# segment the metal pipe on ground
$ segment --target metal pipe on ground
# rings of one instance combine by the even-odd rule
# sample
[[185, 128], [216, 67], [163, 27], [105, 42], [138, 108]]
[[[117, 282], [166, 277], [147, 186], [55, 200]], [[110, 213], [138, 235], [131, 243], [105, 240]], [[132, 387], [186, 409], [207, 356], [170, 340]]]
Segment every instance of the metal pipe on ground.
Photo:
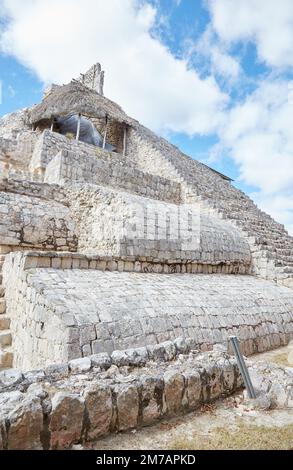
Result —
[[236, 357], [239, 369], [249, 396], [249, 398], [255, 399], [256, 398], [256, 394], [250, 378], [249, 373], [247, 368], [242, 354], [240, 350], [238, 338], [235, 336], [230, 336], [229, 339], [232, 345], [233, 350]]

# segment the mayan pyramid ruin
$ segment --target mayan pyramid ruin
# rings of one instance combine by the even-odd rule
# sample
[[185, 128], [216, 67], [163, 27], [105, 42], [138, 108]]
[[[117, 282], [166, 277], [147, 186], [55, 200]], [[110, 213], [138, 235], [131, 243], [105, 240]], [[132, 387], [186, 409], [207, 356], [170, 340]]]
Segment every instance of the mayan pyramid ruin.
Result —
[[[53, 85], [46, 90], [41, 103], [0, 118], [0, 368], [0, 391], [15, 393], [6, 403], [10, 414], [14, 412], [16, 392], [25, 396], [18, 399], [29, 429], [19, 435], [18, 418], [12, 419], [8, 430], [0, 424], [0, 447], [9, 448], [61, 448], [79, 441], [84, 432], [83, 416], [85, 406], [89, 417], [86, 439], [133, 427], [135, 423], [150, 424], [165, 413], [174, 414], [182, 407], [193, 409], [197, 403], [230, 392], [239, 386], [241, 380], [233, 357], [220, 363], [216, 352], [213, 372], [193, 376], [186, 364], [172, 376], [163, 369], [177, 356], [195, 350], [203, 353], [227, 347], [228, 336], [238, 336], [243, 354], [247, 356], [288, 344], [293, 335], [293, 240], [284, 227], [258, 208], [250, 198], [234, 187], [230, 178], [191, 158], [126, 114], [119, 105], [103, 95], [104, 74], [98, 63], [85, 74], [63, 86]], [[111, 365], [135, 367], [137, 377], [131, 386], [104, 375]], [[27, 392], [36, 383], [44, 383], [47, 395], [32, 395]], [[101, 374], [100, 380], [74, 383], [77, 373], [93, 377]], [[150, 366], [141, 379], [139, 369], [151, 360], [160, 362], [161, 366]], [[43, 438], [43, 425], [49, 428], [50, 442]], [[71, 410], [66, 427], [64, 432], [64, 409]], [[49, 396], [51, 401], [48, 409], [44, 405]], [[153, 375], [161, 368], [163, 376]]]

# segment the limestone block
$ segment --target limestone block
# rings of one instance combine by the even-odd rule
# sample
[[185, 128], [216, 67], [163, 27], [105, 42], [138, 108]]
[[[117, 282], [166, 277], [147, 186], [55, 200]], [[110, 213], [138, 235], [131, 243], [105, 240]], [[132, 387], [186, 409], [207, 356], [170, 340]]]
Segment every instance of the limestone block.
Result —
[[201, 383], [200, 374], [196, 371], [189, 371], [185, 373], [184, 372], [184, 377], [187, 384], [186, 387], [186, 391], [188, 407], [189, 410], [192, 410], [197, 409], [201, 402]]
[[174, 340], [174, 344], [175, 344], [177, 350], [180, 354], [184, 354], [188, 353], [190, 349], [189, 348], [188, 341], [187, 343], [186, 339], [181, 336]]
[[71, 344], [68, 344], [67, 347], [68, 359], [73, 360], [77, 358], [80, 358], [82, 355], [81, 349], [79, 345], [75, 343]]
[[22, 372], [18, 369], [7, 369], [9, 370], [4, 370], [0, 372], [0, 388], [6, 388], [11, 387], [21, 382], [24, 378]]
[[62, 262], [61, 258], [57, 257], [53, 257], [55, 258], [52, 258], [52, 268], [56, 269], [61, 268], [61, 260]]
[[110, 388], [105, 386], [101, 386], [98, 384], [90, 384], [92, 385], [86, 388], [83, 394], [85, 400], [85, 404], [87, 412], [88, 423], [87, 428], [87, 439], [92, 440], [105, 435], [109, 433], [112, 420], [113, 409], [112, 404], [112, 393]]
[[224, 364], [222, 364], [223, 368], [223, 386], [224, 390], [231, 391], [233, 391], [234, 387], [235, 377], [234, 365], [232, 364], [227, 364], [227, 362]]
[[57, 379], [65, 377], [68, 375], [69, 369], [68, 364], [64, 363], [59, 363], [61, 364], [51, 364], [46, 367], [45, 370], [46, 375], [53, 376]]
[[141, 366], [145, 364], [147, 362], [148, 358], [148, 353], [147, 348], [143, 347], [140, 348], [130, 349], [122, 351], [115, 351], [111, 354], [111, 358], [113, 363], [118, 366], [128, 365], [137, 366]]
[[80, 345], [82, 346], [89, 343], [94, 340], [96, 339], [96, 335], [95, 326], [93, 325], [84, 325], [86, 326], [82, 326], [79, 331], [80, 335], [79, 339], [80, 341]]
[[148, 346], [147, 348], [149, 355], [149, 357], [155, 360], [157, 360], [166, 361], [171, 360], [175, 357], [176, 353], [176, 348], [174, 343], [170, 341], [165, 341], [153, 346]]
[[35, 370], [27, 372], [24, 373], [24, 379], [31, 383], [40, 382], [45, 378], [45, 374], [44, 370], [40, 369], [41, 370]]
[[134, 385], [124, 384], [115, 388], [115, 392], [117, 396], [117, 423], [119, 431], [122, 431], [128, 429], [134, 428], [138, 425], [139, 405], [139, 400], [137, 387], [134, 386]]
[[82, 346], [82, 353], [83, 357], [85, 357], [91, 355], [92, 351], [91, 349], [91, 345], [90, 344], [86, 344]]
[[43, 413], [40, 400], [37, 397], [28, 395], [8, 414], [9, 426], [8, 436], [7, 439], [8, 449], [21, 450], [39, 450], [43, 448], [40, 440], [40, 436], [43, 429]]
[[80, 439], [83, 426], [84, 412], [84, 398], [80, 397], [79, 395], [66, 392], [57, 392], [52, 399], [52, 409], [49, 428], [51, 432], [51, 439], [50, 443], [52, 449], [58, 449], [69, 448], [73, 443], [77, 443]]
[[69, 363], [69, 368], [72, 373], [83, 373], [89, 371], [91, 367], [91, 360], [87, 357], [83, 357], [85, 358], [80, 358], [72, 360]]
[[182, 401], [184, 389], [184, 379], [183, 375], [178, 372], [174, 371], [166, 371], [163, 377], [165, 386], [164, 390], [164, 394], [167, 411], [168, 415], [173, 415], [179, 412], [182, 408]]
[[163, 380], [159, 377], [143, 377], [141, 380], [142, 389], [141, 387], [142, 413], [142, 421], [143, 425], [150, 425], [154, 423], [161, 417], [163, 408], [163, 396], [164, 384]]
[[113, 351], [114, 347], [113, 341], [107, 338], [104, 340], [96, 340], [92, 342], [92, 352], [95, 354], [103, 353], [106, 352], [110, 354]]
[[113, 351], [111, 355], [111, 359], [112, 363], [119, 367], [127, 365], [129, 365], [129, 360], [125, 350], [119, 351], [121, 350], [115, 350], [117, 351]]
[[223, 386], [221, 378], [222, 373], [222, 369], [218, 366], [217, 365], [213, 365], [212, 367], [207, 368], [206, 372], [208, 373], [209, 377], [209, 386], [210, 400], [214, 400], [220, 396], [223, 391]]
[[107, 369], [111, 366], [112, 362], [110, 356], [106, 353], [102, 353], [98, 354], [95, 354], [90, 356], [89, 358], [91, 361], [92, 368], [93, 367], [99, 367], [102, 369]]
[[269, 395], [271, 403], [271, 407], [274, 408], [284, 408], [288, 407], [290, 395], [292, 395], [293, 397], [293, 383], [292, 383], [286, 387], [287, 386], [283, 383], [273, 383], [269, 391]]

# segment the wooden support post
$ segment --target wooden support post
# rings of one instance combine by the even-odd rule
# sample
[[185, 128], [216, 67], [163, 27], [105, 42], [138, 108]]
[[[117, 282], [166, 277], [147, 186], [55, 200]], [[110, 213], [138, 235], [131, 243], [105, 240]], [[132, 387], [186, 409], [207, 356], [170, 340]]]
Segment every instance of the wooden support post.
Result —
[[51, 120], [51, 126], [50, 131], [53, 132], [54, 128], [54, 116]]
[[80, 133], [81, 117], [81, 114], [79, 114], [78, 117], [77, 131], [76, 135], [76, 139], [78, 142]]
[[103, 142], [103, 147], [101, 148], [105, 149], [106, 143], [107, 134], [108, 128], [108, 117], [106, 114], [106, 123], [104, 135]]
[[128, 126], [124, 125], [123, 143], [123, 156], [126, 156], [127, 146], [127, 127]]

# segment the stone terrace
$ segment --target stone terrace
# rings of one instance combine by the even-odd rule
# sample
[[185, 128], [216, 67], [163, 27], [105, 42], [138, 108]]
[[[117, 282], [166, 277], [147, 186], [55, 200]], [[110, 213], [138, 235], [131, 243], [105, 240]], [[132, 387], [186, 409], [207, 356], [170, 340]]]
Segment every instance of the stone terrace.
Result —
[[229, 335], [236, 334], [240, 339], [246, 354], [263, 351], [287, 343], [292, 335], [293, 297], [291, 289], [276, 286], [270, 282], [243, 275], [165, 274], [125, 272], [106, 272], [95, 270], [38, 268], [25, 271], [26, 275], [15, 282], [14, 288], [8, 287], [12, 280], [7, 278], [6, 298], [9, 308], [7, 312], [11, 319], [11, 330], [14, 338], [15, 366], [31, 368], [101, 352], [117, 350], [154, 344], [181, 336], [194, 338], [199, 348], [206, 349], [215, 343], [225, 343]]
[[254, 257], [254, 273], [265, 278], [275, 280], [285, 285], [291, 286], [293, 282], [293, 259], [292, 238], [282, 225], [273, 220], [270, 216], [259, 209], [248, 196], [233, 186], [208, 167], [184, 154], [177, 148], [165, 140], [157, 136], [149, 130], [142, 126], [138, 126], [133, 130], [130, 151], [133, 159], [137, 161], [141, 169], [182, 183], [190, 195], [199, 197], [202, 202], [221, 216], [234, 224], [245, 233], [249, 240]]

